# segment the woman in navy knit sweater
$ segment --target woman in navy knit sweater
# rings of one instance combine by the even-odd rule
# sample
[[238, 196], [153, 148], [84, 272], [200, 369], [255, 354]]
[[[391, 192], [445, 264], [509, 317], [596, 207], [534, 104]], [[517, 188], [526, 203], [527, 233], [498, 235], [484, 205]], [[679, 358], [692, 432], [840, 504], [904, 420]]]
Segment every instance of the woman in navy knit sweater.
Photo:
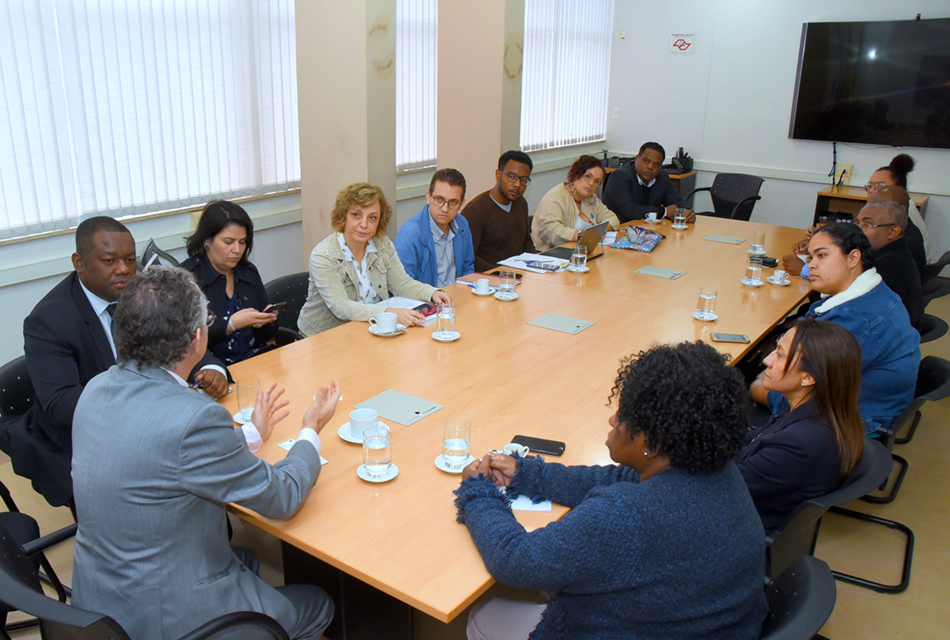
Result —
[[[536, 459], [518, 459], [491, 453], [466, 468], [466, 477], [456, 491], [459, 522], [465, 523], [491, 575], [501, 583], [554, 593], [547, 606], [496, 600], [474, 606], [469, 622], [469, 638], [598, 639], [754, 640], [768, 611], [764, 593], [764, 531], [741, 476], [732, 461], [750, 425], [743, 409], [746, 395], [742, 378], [714, 348], [699, 342], [657, 347], [623, 363], [610, 398], [619, 397], [617, 412], [611, 419], [606, 444], [617, 466], [569, 467]], [[573, 509], [560, 520], [528, 534], [513, 516], [507, 499], [519, 493], [564, 504]]]

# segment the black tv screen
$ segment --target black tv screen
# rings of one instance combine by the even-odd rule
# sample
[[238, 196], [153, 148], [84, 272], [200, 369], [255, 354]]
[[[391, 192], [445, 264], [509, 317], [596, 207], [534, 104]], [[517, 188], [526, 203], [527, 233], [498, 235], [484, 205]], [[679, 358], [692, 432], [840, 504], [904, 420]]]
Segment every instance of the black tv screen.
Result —
[[803, 29], [789, 137], [796, 139], [879, 144], [917, 147], [950, 148], [950, 18], [927, 20], [864, 22], [805, 23]]

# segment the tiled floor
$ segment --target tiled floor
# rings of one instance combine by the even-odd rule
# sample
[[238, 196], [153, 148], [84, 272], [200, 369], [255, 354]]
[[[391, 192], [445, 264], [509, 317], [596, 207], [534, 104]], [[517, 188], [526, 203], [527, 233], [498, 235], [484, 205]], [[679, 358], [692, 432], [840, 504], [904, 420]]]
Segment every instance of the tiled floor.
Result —
[[[893, 638], [940, 639], [950, 636], [950, 535], [950, 501], [946, 489], [946, 473], [950, 454], [950, 399], [924, 406], [922, 422], [913, 441], [898, 450], [910, 463], [910, 469], [896, 501], [889, 505], [873, 505], [857, 501], [852, 507], [899, 521], [911, 527], [917, 536], [910, 587], [904, 594], [885, 595], [839, 582], [836, 609], [821, 634], [836, 639], [866, 638], [887, 639]], [[899, 540], [895, 535], [870, 529], [866, 524], [832, 517], [825, 520], [817, 553], [834, 568], [879, 580], [896, 582], [899, 578], [900, 557]], [[37, 517], [45, 534], [72, 522], [68, 509], [52, 509], [33, 492], [29, 484], [13, 474], [9, 463], [1, 461], [0, 478], [10, 489], [22, 510]], [[279, 546], [275, 540], [255, 529], [236, 524], [235, 541], [255, 549], [262, 557], [262, 577], [276, 585], [280, 579]], [[464, 614], [451, 625], [444, 625], [422, 614], [416, 614], [416, 637], [428, 639], [464, 638]], [[48, 556], [65, 582], [70, 583], [72, 564], [72, 545], [70, 541], [52, 551]], [[922, 346], [923, 355], [937, 355], [950, 360], [950, 335]], [[926, 311], [950, 321], [950, 300], [949, 296], [932, 302]], [[16, 638], [40, 638], [36, 629], [17, 633]]]

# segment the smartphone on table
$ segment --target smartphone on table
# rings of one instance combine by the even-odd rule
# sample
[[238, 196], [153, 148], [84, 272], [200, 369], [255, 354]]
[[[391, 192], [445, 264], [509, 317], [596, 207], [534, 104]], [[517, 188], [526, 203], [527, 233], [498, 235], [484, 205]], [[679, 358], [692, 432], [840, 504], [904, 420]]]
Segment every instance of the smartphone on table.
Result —
[[744, 343], [750, 343], [750, 339], [747, 335], [741, 334], [711, 333], [710, 336], [711, 340], [715, 342]]
[[516, 435], [511, 442], [516, 444], [520, 444], [528, 447], [531, 453], [537, 453], [558, 456], [562, 455], [566, 446], [564, 442], [550, 440], [522, 435]]

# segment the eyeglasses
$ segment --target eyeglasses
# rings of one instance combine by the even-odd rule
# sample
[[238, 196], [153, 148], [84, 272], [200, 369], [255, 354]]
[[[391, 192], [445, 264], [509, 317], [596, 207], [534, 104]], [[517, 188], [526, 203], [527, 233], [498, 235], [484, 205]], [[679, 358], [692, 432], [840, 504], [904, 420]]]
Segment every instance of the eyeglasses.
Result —
[[216, 321], [217, 317], [214, 313], [209, 310], [208, 312], [208, 316], [206, 322], [207, 326], [210, 326]]
[[440, 196], [432, 196], [432, 200], [435, 205], [438, 209], [443, 209], [447, 205], [449, 210], [452, 211], [457, 210], [461, 205], [461, 200], [446, 200]]
[[604, 180], [595, 178], [590, 172], [587, 172], [581, 177], [585, 180], [593, 183], [594, 187], [600, 186]]
[[522, 177], [512, 172], [506, 171], [503, 174], [509, 183], [514, 184], [520, 182], [521, 186], [525, 187], [531, 182], [531, 178], [527, 177]]
[[864, 185], [865, 190], [870, 193], [871, 192], [876, 191], [888, 185], [882, 182], [875, 182], [873, 183], [869, 182]]
[[894, 226], [899, 226], [895, 223], [888, 223], [876, 224], [868, 222], [861, 222], [854, 220], [851, 222], [863, 230], [873, 229], [874, 228]]

